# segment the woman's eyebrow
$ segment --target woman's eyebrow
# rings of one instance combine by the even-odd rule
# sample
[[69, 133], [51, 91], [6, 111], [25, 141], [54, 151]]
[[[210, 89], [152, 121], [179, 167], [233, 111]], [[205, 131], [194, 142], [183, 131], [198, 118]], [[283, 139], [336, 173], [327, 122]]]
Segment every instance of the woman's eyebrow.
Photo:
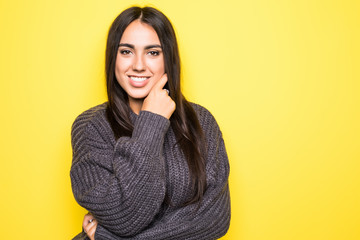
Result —
[[[135, 49], [135, 46], [132, 44], [125, 43], [121, 43], [117, 46], [122, 47], [129, 47], [127, 48]], [[162, 48], [161, 45], [156, 44], [152, 45], [145, 46], [144, 50], [145, 48], [145, 50], [153, 48]]]
[[117, 46], [122, 47], [120, 46], [127, 47], [133, 49], [135, 48], [134, 45], [126, 43], [119, 43], [119, 45]]
[[154, 45], [149, 45], [144, 48], [145, 50], [153, 48], [162, 48], [161, 45], [156, 44]]

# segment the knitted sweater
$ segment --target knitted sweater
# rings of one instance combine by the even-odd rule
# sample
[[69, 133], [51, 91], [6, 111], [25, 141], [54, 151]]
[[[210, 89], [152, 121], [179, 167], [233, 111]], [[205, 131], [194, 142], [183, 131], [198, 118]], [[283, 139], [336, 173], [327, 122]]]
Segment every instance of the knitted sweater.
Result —
[[[216, 239], [222, 236], [227, 232], [230, 221], [230, 200], [228, 184], [229, 164], [221, 132], [213, 116], [204, 108], [197, 104], [192, 105], [198, 117], [207, 141], [207, 155], [206, 164], [207, 186], [202, 202], [185, 206], [181, 205], [193, 195], [190, 190], [191, 182], [187, 162], [176, 142], [175, 134], [170, 126], [169, 120], [157, 114], [146, 111], [142, 111], [137, 115], [131, 111], [131, 120], [135, 126], [131, 137], [121, 137], [116, 141], [105, 113], [106, 102], [88, 110], [77, 117], [72, 127], [72, 137], [73, 159], [70, 173], [73, 193], [76, 200], [79, 204], [93, 214], [98, 223], [95, 235], [95, 240], [138, 239]], [[167, 204], [165, 200], [165, 194], [170, 199], [171, 205]]]

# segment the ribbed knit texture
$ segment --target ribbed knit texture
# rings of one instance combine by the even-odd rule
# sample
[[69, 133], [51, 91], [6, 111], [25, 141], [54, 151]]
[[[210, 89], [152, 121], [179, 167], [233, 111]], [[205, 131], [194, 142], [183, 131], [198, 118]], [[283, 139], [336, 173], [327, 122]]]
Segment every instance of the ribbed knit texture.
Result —
[[[208, 150], [206, 163], [207, 187], [203, 200], [200, 205], [196, 204], [182, 206], [192, 195], [190, 189], [191, 185], [187, 163], [176, 141], [175, 135], [170, 126], [170, 121], [162, 116], [142, 110], [138, 116], [131, 111], [131, 119], [134, 125], [134, 130], [131, 137], [121, 137], [116, 141], [105, 113], [106, 102], [88, 110], [78, 116], [73, 125], [72, 132], [73, 159], [70, 173], [73, 193], [76, 200], [79, 204], [93, 214], [98, 223], [95, 235], [95, 240], [138, 239], [216, 239], [224, 235], [229, 227], [230, 219], [230, 199], [228, 186], [229, 164], [221, 132], [213, 116], [203, 107], [193, 104], [206, 138]], [[172, 206], [166, 204], [165, 195], [169, 196]]]

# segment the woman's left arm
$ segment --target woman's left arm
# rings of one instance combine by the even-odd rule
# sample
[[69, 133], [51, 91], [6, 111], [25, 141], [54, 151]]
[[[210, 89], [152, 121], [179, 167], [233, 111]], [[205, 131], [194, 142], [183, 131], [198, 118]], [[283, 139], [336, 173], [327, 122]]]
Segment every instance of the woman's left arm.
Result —
[[148, 239], [152, 238], [161, 239], [191, 239], [196, 240], [207, 239], [217, 239], [224, 235], [228, 230], [230, 223], [230, 198], [228, 182], [229, 170], [229, 165], [223, 139], [219, 130], [216, 137], [209, 141], [209, 155], [207, 165], [208, 186], [200, 206], [196, 203], [185, 207], [180, 208], [151, 228], [137, 236], [140, 239]]

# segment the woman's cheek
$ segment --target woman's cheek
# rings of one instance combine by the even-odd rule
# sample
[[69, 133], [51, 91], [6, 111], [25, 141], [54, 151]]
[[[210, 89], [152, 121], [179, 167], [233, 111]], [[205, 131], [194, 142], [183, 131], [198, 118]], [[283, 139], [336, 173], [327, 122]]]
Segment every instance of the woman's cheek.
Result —
[[148, 66], [150, 70], [155, 75], [159, 78], [163, 77], [162, 76], [165, 72], [164, 63], [162, 58], [158, 58], [160, 59], [152, 59], [152, 61], [148, 61]]

